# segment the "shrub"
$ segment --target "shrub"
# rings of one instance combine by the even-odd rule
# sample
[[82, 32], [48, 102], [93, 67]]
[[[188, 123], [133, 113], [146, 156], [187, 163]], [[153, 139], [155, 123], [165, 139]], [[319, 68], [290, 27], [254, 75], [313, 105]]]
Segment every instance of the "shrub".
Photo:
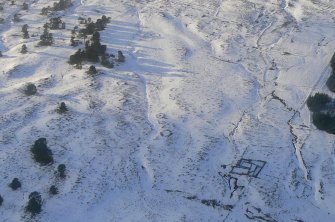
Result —
[[118, 62], [125, 62], [125, 57], [122, 52], [123, 51], [118, 51]]
[[29, 37], [28, 29], [28, 25], [26, 24], [24, 25], [23, 25], [21, 30], [23, 34], [23, 38], [26, 39], [30, 38]]
[[68, 63], [72, 65], [79, 64], [81, 64], [85, 56], [85, 52], [84, 52], [80, 49], [78, 49], [75, 54], [71, 55], [69, 59]]
[[321, 93], [317, 93], [313, 96], [309, 96], [307, 100], [307, 105], [310, 110], [314, 112], [319, 111], [327, 107], [324, 107], [333, 100], [326, 94]]
[[65, 164], [60, 164], [59, 166], [58, 164], [57, 170], [59, 174], [59, 175], [61, 178], [65, 178], [67, 176], [65, 174], [66, 168]]
[[35, 95], [37, 93], [37, 89], [36, 87], [33, 83], [29, 83], [25, 86], [24, 93], [28, 96]]
[[59, 2], [55, 2], [53, 6], [53, 10], [56, 11], [64, 10], [72, 5], [71, 0], [59, 0]]
[[14, 178], [10, 184], [9, 185], [10, 188], [11, 186], [12, 190], [16, 190], [21, 187], [21, 182], [17, 179], [19, 178]]
[[97, 72], [96, 67], [93, 65], [92, 65], [88, 68], [90, 69], [86, 72], [89, 74], [96, 74]]
[[55, 195], [58, 194], [58, 190], [56, 186], [54, 185], [52, 185], [49, 190], [49, 192], [51, 195]]
[[27, 3], [23, 3], [22, 8], [24, 10], [28, 10], [28, 4]]
[[113, 68], [114, 66], [114, 65], [113, 61], [111, 61], [109, 56], [103, 55], [101, 58], [101, 65], [103, 65], [105, 67], [109, 68]]
[[29, 200], [27, 205], [25, 209], [27, 210], [25, 211], [32, 213], [30, 214], [35, 215], [41, 212], [42, 211], [41, 206], [42, 208], [42, 200], [41, 196], [38, 192], [34, 191], [36, 192], [32, 192], [29, 196]]
[[332, 115], [328, 113], [318, 112], [316, 112], [312, 114], [313, 124], [320, 130], [326, 131], [326, 132], [331, 134], [335, 134], [335, 117]]
[[21, 49], [20, 53], [25, 54], [28, 52], [28, 49], [26, 45], [24, 43], [21, 48]]
[[52, 163], [53, 161], [52, 151], [47, 147], [47, 142], [45, 138], [38, 138], [40, 139], [36, 140], [32, 148], [31, 147], [31, 151], [36, 162], [41, 163], [39, 164], [46, 165]]
[[60, 113], [64, 113], [68, 110], [65, 103], [63, 102], [61, 102], [58, 108], [58, 112]]

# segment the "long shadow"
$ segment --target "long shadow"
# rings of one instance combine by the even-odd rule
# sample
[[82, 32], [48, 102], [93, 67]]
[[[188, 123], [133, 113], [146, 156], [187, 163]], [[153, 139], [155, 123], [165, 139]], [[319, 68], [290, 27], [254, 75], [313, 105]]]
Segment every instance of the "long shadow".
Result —
[[[117, 70], [124, 71], [129, 71], [134, 72], [145, 73], [149, 75], [176, 77], [183, 77], [180, 70], [176, 69], [175, 65], [167, 63], [151, 57], [141, 52], [142, 50], [145, 51], [145, 49], [156, 50], [163, 50], [159, 48], [147, 47], [140, 46], [140, 42], [149, 41], [161, 38], [160, 36], [154, 33], [146, 32], [141, 29], [140, 28], [138, 23], [134, 23], [128, 22], [123, 21], [113, 20], [101, 34], [102, 42], [106, 42], [105, 41], [113, 47], [121, 49], [126, 57], [126, 60], [125, 64], [119, 66]], [[137, 50], [136, 54], [132, 51]]]

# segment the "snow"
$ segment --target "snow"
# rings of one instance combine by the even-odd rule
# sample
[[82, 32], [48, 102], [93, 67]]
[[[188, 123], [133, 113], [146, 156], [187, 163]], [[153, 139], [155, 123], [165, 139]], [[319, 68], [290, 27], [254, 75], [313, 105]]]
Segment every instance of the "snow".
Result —
[[[335, 50], [334, 4], [330, 1], [300, 1], [184, 0], [136, 0], [76, 0], [71, 8], [58, 13], [66, 23], [66, 30], [51, 30], [56, 42], [51, 46], [38, 46], [39, 36], [49, 18], [40, 14], [42, 8], [53, 3], [45, 0], [24, 1], [29, 4], [29, 11], [21, 11], [22, 0], [16, 0], [14, 6], [3, 0], [4, 8], [0, 15], [5, 21], [0, 27], [0, 49], [4, 55], [0, 59], [0, 114], [0, 195], [5, 199], [0, 209], [0, 221], [246, 221], [335, 221], [335, 191], [334, 136], [318, 130], [312, 125], [309, 112], [305, 104], [308, 96], [320, 91], [335, 96], [324, 86], [331, 72], [329, 62]], [[85, 62], [82, 69], [76, 69], [66, 62], [79, 47], [70, 47], [71, 30], [79, 24], [78, 17], [90, 17], [95, 20], [105, 14], [111, 17], [111, 22], [101, 34], [102, 43], [107, 45], [109, 53], [117, 54], [120, 49], [126, 57], [126, 62], [109, 69], [97, 64], [98, 75], [92, 77], [86, 73], [91, 63]], [[55, 163], [48, 166], [40, 166], [31, 158], [30, 149], [36, 139], [45, 137], [54, 155]], [[238, 165], [240, 159], [266, 161], [257, 177], [233, 173], [232, 169]], [[42, 213], [33, 219], [24, 211], [29, 194], [34, 191], [40, 192], [43, 200]], [[24, 96], [23, 89], [28, 82], [36, 84], [38, 91], [34, 96]], [[61, 179], [55, 174], [58, 164], [66, 164], [67, 178]], [[22, 182], [22, 188], [13, 192], [8, 185], [15, 176]], [[65, 102], [69, 110], [66, 114], [59, 114], [56, 110], [60, 102]], [[22, 39], [21, 26], [28, 23], [29, 39]], [[47, 191], [52, 184], [58, 186], [59, 194], [52, 197]], [[20, 12], [22, 21], [12, 22], [13, 14]], [[19, 52], [23, 43], [27, 45], [28, 53], [23, 55]], [[213, 207], [205, 203], [217, 203]]]

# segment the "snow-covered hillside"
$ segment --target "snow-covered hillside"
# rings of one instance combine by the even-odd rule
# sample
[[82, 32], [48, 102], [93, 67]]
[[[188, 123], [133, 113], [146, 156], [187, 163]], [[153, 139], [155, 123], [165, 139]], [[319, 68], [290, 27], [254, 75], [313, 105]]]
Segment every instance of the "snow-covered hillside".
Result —
[[[329, 61], [335, 51], [335, 2], [323, 0], [135, 0], [74, 0], [72, 6], [53, 15], [58, 16], [66, 23], [66, 29], [50, 31], [55, 39], [52, 46], [38, 45], [44, 24], [53, 16], [41, 15], [41, 9], [59, 1], [33, 0], [15, 0], [15, 5], [6, 0], [0, 0], [3, 8], [0, 12], [0, 18], [4, 19], [0, 26], [0, 49], [3, 55], [0, 60], [0, 194], [4, 200], [0, 210], [0, 221], [86, 222], [129, 221], [296, 221], [335, 221], [335, 136], [316, 129], [311, 123], [310, 113], [305, 104], [308, 96], [318, 92], [328, 92], [325, 83], [331, 72]], [[98, 74], [89, 76], [86, 72], [92, 63], [84, 61], [82, 70], [68, 64], [69, 57], [85, 45], [70, 46], [71, 30], [79, 25], [78, 17], [97, 19], [103, 15], [111, 17], [111, 21], [100, 34], [102, 43], [107, 45], [107, 52], [115, 54], [121, 49], [126, 58], [126, 63], [116, 63], [114, 68], [108, 69], [97, 63]], [[53, 152], [54, 163], [43, 167], [33, 160], [30, 150], [37, 138], [46, 138], [48, 146]], [[32, 191], [38, 191], [43, 199], [42, 212], [34, 217], [24, 211]], [[28, 82], [37, 85], [37, 94], [28, 97], [23, 91]], [[55, 172], [59, 164], [66, 164], [66, 178], [59, 178]], [[14, 191], [8, 185], [15, 177], [22, 182], [22, 187]], [[22, 38], [21, 27], [28, 23], [30, 38]], [[62, 101], [69, 107], [67, 113], [61, 114], [56, 109]], [[60, 193], [52, 196], [48, 190], [54, 184]], [[28, 54], [19, 53], [23, 44], [27, 44]], [[22, 20], [12, 21], [17, 12]], [[28, 4], [28, 10], [21, 10], [24, 2]]]

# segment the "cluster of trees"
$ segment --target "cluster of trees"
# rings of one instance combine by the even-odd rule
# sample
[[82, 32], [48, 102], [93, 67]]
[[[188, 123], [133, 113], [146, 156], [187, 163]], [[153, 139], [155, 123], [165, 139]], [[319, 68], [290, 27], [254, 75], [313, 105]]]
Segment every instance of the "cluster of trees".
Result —
[[80, 30], [80, 33], [83, 35], [91, 35], [96, 31], [103, 31], [106, 27], [108, 23], [110, 23], [111, 18], [104, 15], [100, 18], [96, 20], [98, 21], [94, 22], [93, 22], [91, 18], [87, 18], [87, 19], [81, 17], [78, 19], [80, 22], [80, 24], [85, 24], [86, 27], [85, 28]]
[[[88, 59], [92, 61], [96, 59], [96, 53], [100, 56], [104, 54], [107, 46], [101, 45], [99, 32], [95, 33], [96, 30], [102, 30], [110, 20], [104, 16], [101, 19], [94, 23], [95, 30], [90, 40], [85, 46], [86, 55]], [[34, 143], [30, 150], [33, 159], [42, 166], [54, 164], [53, 151], [48, 147], [46, 138], [39, 138]], [[65, 24], [61, 19], [61, 17], [55, 17], [50, 19], [48, 23], [45, 24], [43, 34], [41, 35], [39, 44], [44, 46], [53, 44], [53, 35], [49, 31], [50, 28], [51, 30], [58, 29], [65, 29]], [[34, 215], [39, 214], [42, 210], [42, 196], [39, 192], [35, 191], [30, 193], [28, 202], [25, 207], [25, 211]], [[57, 11], [65, 9], [71, 5], [71, 0], [59, 0], [59, 2], [54, 3], [53, 7], [46, 10], [48, 11]], [[65, 164], [59, 164], [56, 169], [55, 174], [58, 179], [65, 179], [67, 175], [67, 170]], [[29, 96], [35, 95], [37, 92], [37, 87], [32, 83], [27, 83], [23, 89], [23, 93]], [[20, 190], [22, 183], [18, 178], [14, 178], [8, 185], [13, 191]], [[23, 39], [27, 39], [30, 38], [28, 30], [28, 24], [23, 25], [21, 30]], [[61, 102], [57, 109], [57, 113], [64, 113], [68, 111], [68, 109], [65, 103]], [[58, 189], [55, 185], [51, 185], [49, 189], [49, 195], [55, 195], [59, 193]], [[28, 53], [28, 48], [26, 44], [22, 44], [20, 53]], [[14, 21], [21, 21], [20, 14], [14, 14]], [[92, 66], [89, 71], [93, 74], [97, 72], [94, 66]], [[23, 2], [22, 9], [27, 10], [29, 5]], [[3, 204], [4, 200], [3, 196], [0, 194], [0, 206]], [[0, 10], [5, 9], [0, 2]], [[16, 4], [13, 0], [11, 4]], [[2, 55], [0, 51], [0, 56]]]
[[42, 35], [40, 36], [40, 40], [39, 44], [42, 46], [48, 46], [52, 45], [54, 41], [53, 38], [53, 34], [49, 32], [49, 28], [47, 24], [44, 25], [44, 30]]
[[[92, 35], [91, 39], [86, 41], [85, 44], [85, 48], [84, 50], [80, 49], [77, 50], [76, 53], [70, 56], [69, 61], [70, 64], [75, 65], [81, 64], [84, 60], [95, 63], [100, 61], [99, 57], [107, 57], [106, 53], [107, 47], [106, 45], [102, 45], [100, 41], [100, 34], [98, 30], [95, 30], [92, 34]], [[80, 30], [81, 33], [85, 33], [85, 36], [91, 32], [86, 30], [88, 29], [87, 28]], [[102, 60], [106, 62], [107, 59], [106, 58]], [[94, 23], [90, 23], [88, 24], [92, 24]]]
[[[80, 29], [78, 32], [78, 27], [75, 27], [72, 31], [71, 42], [71, 46], [78, 46], [79, 44], [78, 40], [75, 40], [75, 37], [79, 37], [84, 38], [85, 45], [85, 49], [78, 49], [74, 54], [70, 56], [69, 60], [69, 64], [76, 65], [77, 67], [81, 67], [81, 62], [86, 61], [95, 63], [100, 62], [104, 66], [108, 68], [113, 68], [115, 62], [125, 62], [125, 57], [121, 51], [118, 51], [118, 56], [116, 59], [115, 55], [106, 53], [107, 48], [106, 45], [102, 45], [100, 41], [100, 35], [99, 31], [105, 30], [106, 24], [110, 22], [110, 18], [104, 15], [100, 18], [96, 20], [98, 21], [93, 22], [91, 18], [86, 19], [84, 18], [79, 18], [80, 24], [84, 24], [86, 28]], [[96, 70], [94, 66], [91, 66], [88, 72], [92, 74], [96, 73]], [[89, 40], [85, 41], [88, 35], [92, 35]], [[92, 68], [94, 67], [94, 71]]]
[[[313, 96], [310, 96], [307, 100], [307, 105], [309, 109], [312, 113], [312, 119], [313, 123], [318, 129], [326, 132], [331, 134], [335, 134], [335, 103], [333, 99], [328, 95], [323, 93], [317, 93]], [[332, 69], [332, 73], [328, 80], [326, 84], [329, 90], [333, 92], [335, 92], [335, 53], [330, 61], [330, 65]]]
[[[53, 158], [51, 150], [47, 146], [47, 142], [45, 138], [40, 138], [35, 141], [34, 145], [32, 146], [31, 151], [33, 155], [34, 160], [42, 165], [47, 165], [53, 163]], [[42, 198], [40, 193], [35, 191], [29, 194], [29, 200], [25, 208], [26, 212], [30, 213], [34, 216], [42, 211]], [[62, 179], [66, 178], [66, 168], [65, 164], [59, 164], [55, 173], [58, 178]], [[8, 186], [14, 191], [18, 190], [22, 185], [21, 181], [17, 178], [14, 178]], [[51, 185], [49, 189], [49, 194], [54, 195], [58, 194], [58, 189], [55, 185]], [[4, 200], [0, 194], [0, 206], [3, 204]]]
[[50, 6], [42, 8], [41, 14], [43, 15], [47, 15], [49, 12], [54, 11], [61, 11], [66, 9], [72, 5], [72, 4], [71, 0], [59, 0], [59, 2], [55, 2], [51, 8]]
[[47, 26], [52, 30], [61, 29], [65, 29], [65, 21], [64, 23], [61, 19], [61, 17], [53, 17], [55, 18], [51, 18], [49, 21], [49, 23], [47, 23]]

